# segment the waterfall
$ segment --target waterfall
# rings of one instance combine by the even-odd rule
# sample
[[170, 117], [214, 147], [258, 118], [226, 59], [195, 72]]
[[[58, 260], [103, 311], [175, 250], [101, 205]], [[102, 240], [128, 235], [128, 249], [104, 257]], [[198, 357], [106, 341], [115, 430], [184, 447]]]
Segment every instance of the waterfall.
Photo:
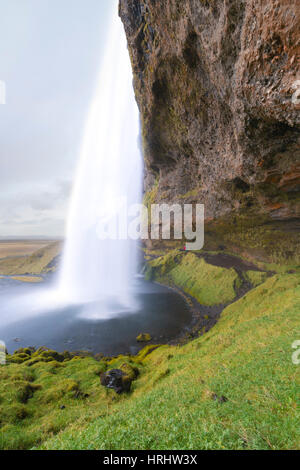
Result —
[[[140, 131], [139, 114], [133, 90], [131, 66], [124, 29], [121, 21], [118, 16], [118, 0], [110, 0], [113, 10], [106, 45], [95, 92], [87, 117], [71, 199], [66, 230], [66, 238], [58, 277], [49, 285], [32, 288], [28, 291], [23, 290], [12, 296], [8, 295], [2, 298], [1, 313], [1, 327], [18, 321], [22, 324], [32, 318], [57, 312], [68, 312], [84, 319], [96, 320], [108, 319], [126, 312], [136, 312], [138, 308], [133, 281], [137, 271], [137, 243], [124, 235], [124, 230], [117, 230], [117, 236], [105, 239], [102, 235], [107, 226], [119, 225], [118, 229], [123, 228], [130, 220], [127, 216], [126, 207], [139, 203], [141, 198], [142, 162], [139, 139]], [[122, 220], [117, 217], [121, 212]]]
[[119, 210], [122, 201], [127, 201], [128, 206], [140, 201], [142, 173], [142, 161], [139, 143], [139, 115], [132, 84], [132, 72], [124, 28], [118, 16], [118, 1], [114, 0], [112, 17], [106, 47], [94, 96], [90, 108], [85, 128], [78, 166], [73, 188], [66, 231], [66, 240], [62, 260], [59, 283], [59, 293], [66, 302], [84, 303], [113, 298], [120, 305], [129, 306], [132, 301], [129, 294], [131, 281], [136, 271], [136, 242], [126, 239], [104, 239], [99, 235]]

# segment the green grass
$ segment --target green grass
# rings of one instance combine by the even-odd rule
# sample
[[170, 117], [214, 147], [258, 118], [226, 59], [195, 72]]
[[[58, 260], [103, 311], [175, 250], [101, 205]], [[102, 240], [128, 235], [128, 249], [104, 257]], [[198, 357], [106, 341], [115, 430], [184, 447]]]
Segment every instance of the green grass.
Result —
[[[93, 406], [93, 399], [89, 400], [89, 406], [86, 400], [74, 398], [74, 393], [80, 381], [80, 389], [84, 391], [88, 389], [92, 397], [98, 381], [96, 376], [97, 366], [92, 359], [83, 359], [79, 361], [74, 360], [67, 364], [63, 365], [53, 362], [45, 363], [41, 362], [29, 367], [24, 364], [12, 364], [0, 367], [0, 394], [1, 398], [0, 407], [1, 422], [0, 435], [0, 449], [24, 449], [32, 447], [62, 429], [68, 424], [84, 415], [87, 421], [92, 414]], [[26, 389], [33, 390], [30, 395], [26, 398]], [[61, 405], [67, 406], [64, 410], [59, 409]]]
[[[11, 364], [0, 368], [0, 401], [1, 417], [0, 440], [1, 448], [19, 449], [37, 447], [46, 449], [298, 449], [300, 440], [299, 429], [299, 367], [292, 363], [292, 343], [299, 338], [300, 274], [279, 274], [272, 277], [224, 310], [218, 324], [206, 334], [182, 347], [163, 346], [156, 348], [148, 346], [136, 357], [121, 357], [108, 361], [97, 362], [94, 358], [75, 358], [66, 362], [38, 362], [30, 366], [28, 358], [23, 364]], [[138, 367], [140, 372], [131, 394], [120, 396], [100, 386], [99, 373], [106, 369], [121, 367], [125, 362], [128, 367]], [[229, 400], [223, 403], [212, 398], [224, 396]]]
[[16, 363], [10, 363], [6, 366], [0, 366], [0, 449], [26, 449], [37, 445], [75, 422], [81, 427], [90, 421], [102, 415], [106, 415], [115, 400], [120, 402], [126, 400], [126, 397], [115, 397], [113, 392], [100, 386], [99, 374], [108, 368], [121, 367], [128, 375], [134, 367], [142, 368], [139, 360], [135, 363], [127, 358], [120, 358], [114, 362], [97, 361], [91, 357], [75, 357], [65, 362], [59, 362], [49, 356], [46, 363], [46, 355], [36, 354], [31, 358], [24, 358], [25, 362], [18, 363], [18, 358], [23, 353], [19, 353], [9, 357], [10, 361], [15, 359]]
[[[299, 336], [300, 280], [299, 275], [276, 275], [235, 303], [225, 309], [219, 322], [209, 333], [181, 348], [164, 346], [155, 351], [145, 359], [143, 373], [136, 383], [133, 394], [123, 401], [110, 408], [105, 415], [86, 426], [81, 427], [75, 422], [65, 430], [43, 444], [40, 448], [47, 449], [286, 449], [298, 449], [300, 440], [299, 420], [299, 367], [291, 363], [291, 344]], [[224, 403], [213, 400], [213, 394], [226, 397], [228, 401]]]
[[159, 282], [176, 285], [195, 298], [203, 305], [210, 306], [229, 302], [233, 301], [236, 296], [236, 290], [242, 282], [234, 269], [228, 269], [207, 264], [204, 259], [199, 259], [195, 254], [191, 253], [184, 255], [178, 251], [174, 250], [168, 254], [149, 262], [148, 277]]
[[[243, 297], [226, 308], [216, 326], [204, 335], [183, 346], [148, 346], [135, 357], [120, 356], [114, 359], [74, 358], [49, 351], [20, 351], [9, 357], [11, 364], [0, 367], [0, 448], [5, 449], [24, 449], [29, 448], [54, 449], [281, 449], [300, 449], [299, 412], [299, 366], [292, 364], [292, 343], [299, 338], [300, 273], [284, 273], [270, 277]], [[120, 396], [100, 386], [99, 375], [101, 371], [120, 367], [129, 372], [137, 366], [141, 375], [133, 383], [132, 393]], [[203, 271], [203, 282], [212, 283], [218, 289], [218, 272], [202, 264], [203, 260], [193, 255], [189, 264], [183, 264], [182, 269], [188, 265], [194, 274], [198, 262], [199, 268], [197, 280]], [[165, 262], [165, 274], [174, 270], [172, 259], [177, 265], [183, 258], [173, 251]], [[227, 397], [227, 402], [219, 402], [218, 397]], [[156, 267], [162, 264], [157, 261]]]
[[259, 271], [251, 271], [251, 270], [244, 273], [245, 278], [251, 283], [253, 287], [256, 287], [261, 284], [267, 279], [268, 275], [268, 273]]
[[31, 348], [22, 348], [7, 356], [7, 366], [0, 366], [0, 449], [28, 449], [40, 444], [75, 422], [81, 427], [101, 416], [106, 416], [114, 406], [127, 400], [129, 395], [118, 396], [111, 390], [105, 388], [100, 385], [100, 373], [113, 368], [121, 368], [129, 377], [134, 378], [145, 369], [143, 361], [149, 354], [159, 346], [147, 345], [136, 357], [119, 356], [115, 358], [102, 358], [98, 360], [92, 357], [84, 357], [85, 353], [76, 356], [67, 352], [59, 353], [42, 347], [35, 351]]

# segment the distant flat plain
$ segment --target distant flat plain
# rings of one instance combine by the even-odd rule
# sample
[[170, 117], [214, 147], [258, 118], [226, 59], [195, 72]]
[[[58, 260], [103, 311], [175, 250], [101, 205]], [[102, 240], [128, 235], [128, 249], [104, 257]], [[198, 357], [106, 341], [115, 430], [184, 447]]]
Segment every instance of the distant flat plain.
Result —
[[22, 275], [39, 274], [55, 270], [56, 266], [56, 262], [60, 254], [62, 246], [62, 241], [47, 240], [0, 240], [0, 275]]
[[7, 258], [7, 257], [24, 256], [30, 255], [41, 248], [45, 247], [51, 243], [51, 240], [0, 240], [0, 259]]

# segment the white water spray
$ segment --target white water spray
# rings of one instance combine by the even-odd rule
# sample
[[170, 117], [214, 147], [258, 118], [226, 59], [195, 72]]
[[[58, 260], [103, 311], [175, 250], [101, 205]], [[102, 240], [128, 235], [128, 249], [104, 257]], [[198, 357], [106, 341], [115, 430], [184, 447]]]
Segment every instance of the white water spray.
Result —
[[117, 0], [113, 2], [114, 9], [104, 59], [102, 63], [96, 92], [90, 110], [86, 126], [77, 173], [73, 190], [67, 228], [67, 234], [61, 269], [59, 292], [66, 302], [91, 302], [112, 297], [124, 306], [130, 304], [130, 283], [135, 272], [136, 258], [136, 244], [129, 240], [101, 240], [98, 235], [102, 225], [115, 214], [122, 198], [126, 198], [128, 205], [139, 202], [142, 173], [141, 155], [138, 142], [139, 134], [139, 115], [132, 84], [132, 72], [125, 34], [123, 26], [117, 15]]

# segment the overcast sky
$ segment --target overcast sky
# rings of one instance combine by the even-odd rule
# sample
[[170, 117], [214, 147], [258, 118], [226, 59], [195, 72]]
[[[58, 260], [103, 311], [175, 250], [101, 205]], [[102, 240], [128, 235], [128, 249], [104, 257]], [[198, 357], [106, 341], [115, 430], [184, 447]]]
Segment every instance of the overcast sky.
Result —
[[73, 175], [78, 157], [84, 123], [95, 86], [105, 41], [110, 8], [110, 0], [0, 0], [0, 79], [6, 82], [6, 105], [0, 105], [0, 237], [29, 236], [42, 236], [53, 237], [62, 236]]

